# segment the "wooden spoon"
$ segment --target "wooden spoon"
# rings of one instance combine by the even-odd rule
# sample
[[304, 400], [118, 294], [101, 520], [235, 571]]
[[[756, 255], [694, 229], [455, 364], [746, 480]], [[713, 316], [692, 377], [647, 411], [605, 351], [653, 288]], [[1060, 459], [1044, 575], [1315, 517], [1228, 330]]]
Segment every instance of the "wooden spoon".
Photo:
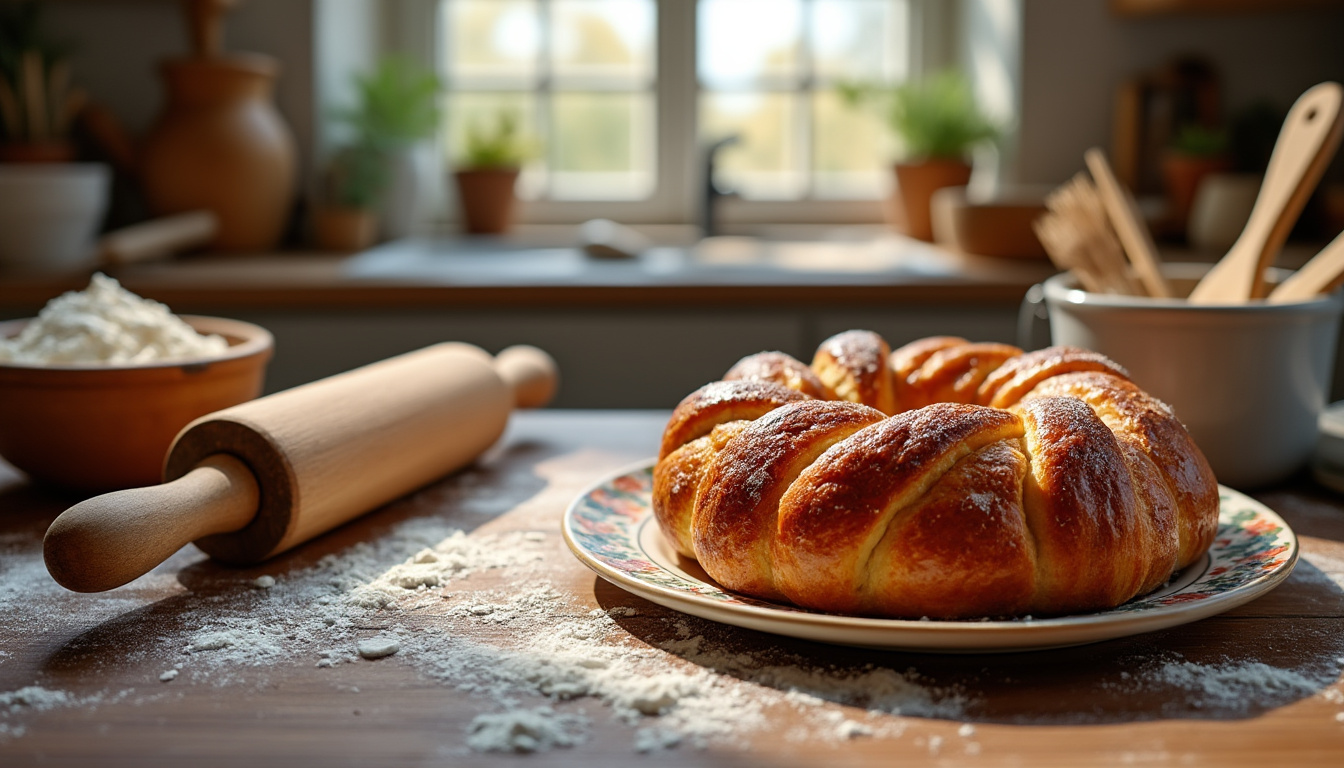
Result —
[[1275, 304], [1307, 301], [1321, 294], [1330, 293], [1344, 283], [1344, 234], [1341, 234], [1305, 265], [1282, 283], [1269, 295], [1268, 301]]
[[1338, 83], [1326, 82], [1309, 89], [1297, 100], [1286, 119], [1273, 151], [1262, 186], [1245, 229], [1229, 251], [1197, 285], [1189, 298], [1194, 304], [1240, 303], [1265, 296], [1264, 271], [1273, 261], [1339, 144], [1344, 127], [1341, 117], [1344, 89]]

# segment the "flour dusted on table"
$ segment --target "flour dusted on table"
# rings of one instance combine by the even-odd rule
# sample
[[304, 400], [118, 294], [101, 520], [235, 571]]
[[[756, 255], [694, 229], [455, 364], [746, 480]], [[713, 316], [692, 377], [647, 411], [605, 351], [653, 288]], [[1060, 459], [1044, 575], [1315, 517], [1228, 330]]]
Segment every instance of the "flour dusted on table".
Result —
[[556, 747], [568, 747], [582, 742], [584, 738], [582, 730], [587, 720], [581, 716], [558, 714], [548, 706], [532, 709], [512, 709], [501, 713], [480, 715], [473, 720], [467, 742], [471, 749], [481, 752], [512, 752], [527, 753], [547, 750]]
[[16, 337], [0, 340], [0, 361], [31, 365], [137, 364], [173, 360], [200, 359], [221, 355], [227, 348], [227, 340], [217, 335], [202, 336], [160, 302], [144, 299], [121, 287], [114, 278], [95, 273], [88, 288], [78, 292], [68, 292], [50, 301]]
[[[120, 663], [144, 665], [149, 696], [180, 696], [191, 686], [272, 686], [271, 668], [305, 666], [329, 677], [334, 689], [356, 694], [340, 674], [349, 664], [410, 671], [444, 686], [445, 696], [464, 697], [478, 710], [469, 724], [442, 735], [448, 752], [526, 753], [575, 747], [589, 740], [600, 727], [625, 729], [631, 752], [746, 746], [760, 733], [809, 744], [898, 739], [937, 758], [989, 753], [980, 729], [967, 722], [980, 705], [974, 693], [957, 685], [937, 684], [916, 670], [879, 664], [836, 664], [778, 648], [742, 650], [736, 631], [654, 607], [597, 609], [547, 580], [555, 574], [547, 559], [565, 555], [554, 534], [537, 531], [465, 532], [434, 516], [404, 520], [371, 541], [358, 543], [307, 567], [273, 575], [261, 589], [255, 576], [239, 576], [236, 590], [186, 599], [172, 617], [172, 629], [121, 652]], [[1286, 702], [1317, 695], [1330, 705], [1329, 718], [1344, 705], [1344, 696], [1334, 684], [1344, 657], [1328, 669], [1280, 668], [1250, 660], [1205, 665], [1166, 653], [1121, 672], [1111, 692], [1160, 691], [1204, 714], [1245, 714], [1240, 702]], [[40, 547], [21, 555], [0, 538], [0, 623], [26, 630], [53, 619], [31, 607], [59, 592], [42, 565]], [[94, 695], [41, 688], [37, 679], [31, 687], [0, 693], [0, 738], [23, 738], [33, 712], [95, 706], [127, 693]], [[176, 561], [145, 579], [169, 578], [201, 556], [184, 551]], [[1314, 566], [1332, 577], [1338, 564], [1317, 560]], [[102, 597], [133, 600], [134, 587]], [[790, 731], [775, 734], [781, 715], [787, 715]], [[107, 606], [109, 618], [136, 605]]]

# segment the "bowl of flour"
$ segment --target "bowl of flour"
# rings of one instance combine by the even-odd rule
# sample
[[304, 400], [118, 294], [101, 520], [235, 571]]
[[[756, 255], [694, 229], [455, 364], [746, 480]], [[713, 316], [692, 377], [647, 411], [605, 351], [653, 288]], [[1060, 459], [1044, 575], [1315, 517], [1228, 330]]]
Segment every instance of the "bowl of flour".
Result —
[[0, 456], [38, 482], [84, 492], [98, 492], [160, 483], [164, 458], [176, 434], [195, 418], [258, 397], [274, 344], [270, 332], [252, 324], [220, 318], [173, 315], [165, 305], [138, 297], [101, 273], [82, 291], [66, 293], [48, 303], [36, 318], [0, 323]]

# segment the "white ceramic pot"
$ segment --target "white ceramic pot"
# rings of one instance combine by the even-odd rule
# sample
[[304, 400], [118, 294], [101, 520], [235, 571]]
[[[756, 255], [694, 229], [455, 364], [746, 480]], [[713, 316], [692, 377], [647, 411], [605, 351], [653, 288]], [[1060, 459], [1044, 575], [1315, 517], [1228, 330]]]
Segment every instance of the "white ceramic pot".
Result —
[[111, 173], [106, 165], [93, 163], [70, 163], [66, 164], [0, 164], [0, 269], [15, 271], [61, 271], [87, 266], [95, 260], [94, 241], [107, 209]]
[[441, 191], [436, 192], [433, 185], [437, 175], [432, 170], [436, 165], [431, 146], [420, 144], [392, 152], [389, 156], [387, 188], [383, 192], [379, 213], [379, 226], [381, 238], [391, 240], [405, 238], [415, 233], [426, 220], [430, 201], [443, 195]]
[[1207, 175], [1201, 183], [1194, 198], [1187, 229], [1187, 235], [1191, 245], [1201, 249], [1223, 251], [1229, 249], [1241, 234], [1250, 216], [1261, 187], [1261, 176], [1254, 174], [1220, 174]]
[[[1270, 304], [1262, 301], [1233, 305], [1193, 305], [1183, 300], [1093, 294], [1079, 290], [1070, 273], [1047, 279], [1043, 289], [1054, 343], [1083, 347], [1103, 353], [1128, 369], [1134, 382], [1170, 405], [1203, 451], [1220, 482], [1239, 488], [1261, 487], [1284, 479], [1307, 463], [1316, 442], [1318, 421], [1330, 389], [1344, 297], [1338, 293], [1298, 303]], [[1169, 264], [1163, 267], [1179, 296], [1187, 293], [1209, 265]], [[1273, 269], [1273, 278], [1282, 278], [1288, 273]]]

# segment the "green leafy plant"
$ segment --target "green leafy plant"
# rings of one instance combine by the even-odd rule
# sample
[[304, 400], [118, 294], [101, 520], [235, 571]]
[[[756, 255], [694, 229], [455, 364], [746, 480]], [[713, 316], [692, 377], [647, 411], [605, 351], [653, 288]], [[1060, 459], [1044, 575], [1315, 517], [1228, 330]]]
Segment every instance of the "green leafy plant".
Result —
[[71, 85], [67, 47], [49, 39], [42, 30], [40, 8], [36, 1], [11, 5], [0, 3], [0, 138], [13, 142], [46, 142], [67, 140], [72, 120], [88, 100], [85, 93]]
[[964, 159], [975, 144], [996, 139], [1000, 129], [984, 115], [976, 102], [970, 85], [960, 73], [949, 71], [887, 89], [860, 84], [842, 84], [839, 90], [842, 100], [853, 107], [876, 106], [883, 113], [889, 126], [902, 142], [906, 152], [913, 159]]
[[369, 144], [384, 148], [401, 147], [432, 136], [440, 124], [438, 97], [440, 89], [438, 78], [429, 71], [406, 58], [389, 57], [382, 60], [372, 72], [355, 78], [357, 98], [354, 106], [336, 113], [336, 117], [347, 125], [356, 136], [355, 142]]
[[486, 127], [476, 124], [471, 125], [467, 131], [464, 150], [458, 164], [460, 168], [483, 169], [517, 168], [531, 155], [531, 146], [520, 134], [518, 114], [510, 111], [501, 111], [495, 117], [493, 125]]
[[1215, 128], [1209, 128], [1197, 123], [1182, 125], [1173, 138], [1170, 147], [1174, 152], [1191, 157], [1217, 157], [1225, 154], [1229, 148], [1230, 138], [1226, 130]]
[[389, 157], [391, 153], [434, 135], [440, 123], [440, 112], [438, 104], [439, 81], [432, 73], [412, 61], [398, 57], [389, 57], [382, 60], [372, 72], [355, 77], [357, 99], [352, 107], [334, 112], [333, 117], [346, 127], [350, 135], [348, 142], [331, 157], [325, 182], [327, 199], [335, 205], [357, 208], [373, 208], [391, 180]]
[[374, 206], [385, 189], [390, 177], [387, 153], [382, 149], [366, 143], [347, 146], [333, 155], [328, 170], [326, 181], [328, 202], [341, 207], [369, 209]]

